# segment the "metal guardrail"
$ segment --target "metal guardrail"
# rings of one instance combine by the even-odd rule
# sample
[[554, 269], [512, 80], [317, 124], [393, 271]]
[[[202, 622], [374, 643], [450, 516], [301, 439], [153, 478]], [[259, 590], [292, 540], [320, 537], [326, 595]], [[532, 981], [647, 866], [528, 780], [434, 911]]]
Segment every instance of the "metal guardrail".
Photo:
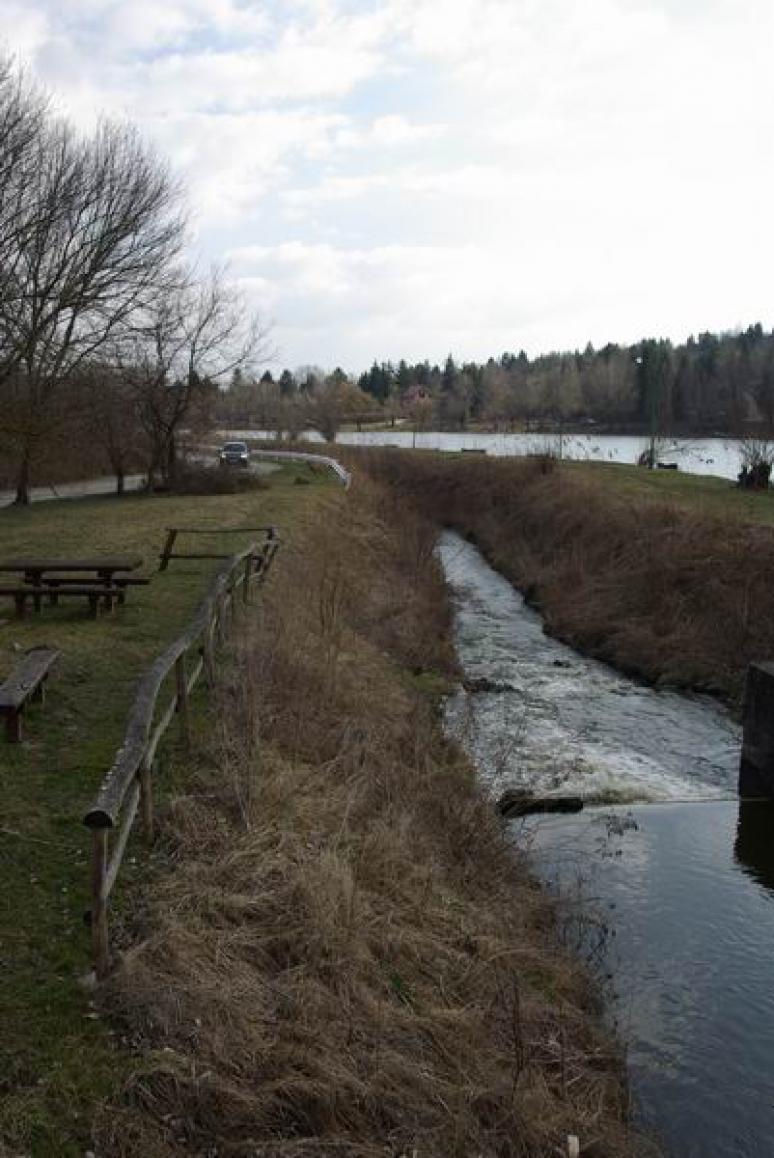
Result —
[[[97, 977], [104, 977], [109, 969], [110, 953], [107, 903], [115, 883], [134, 822], [139, 810], [145, 835], [151, 841], [154, 830], [153, 767], [159, 743], [176, 715], [179, 719], [181, 739], [186, 746], [190, 744], [189, 695], [203, 674], [210, 689], [215, 683], [215, 650], [225, 639], [228, 618], [233, 626], [238, 603], [236, 594], [241, 590], [243, 603], [248, 603], [251, 584], [263, 581], [280, 544], [276, 528], [268, 528], [263, 543], [254, 542], [230, 559], [215, 578], [187, 630], [164, 651], [140, 679], [122, 744], [84, 820], [92, 835], [91, 882], [91, 919], [93, 959]], [[174, 692], [154, 723], [160, 692], [174, 671]], [[190, 669], [187, 662], [192, 654], [196, 657]], [[110, 831], [116, 832], [111, 850]]]
[[328, 456], [302, 452], [259, 449], [252, 449], [249, 457], [270, 460], [289, 460], [315, 463], [326, 467], [332, 471], [342, 483], [345, 489], [349, 489], [352, 479], [351, 473], [346, 470], [336, 459]]

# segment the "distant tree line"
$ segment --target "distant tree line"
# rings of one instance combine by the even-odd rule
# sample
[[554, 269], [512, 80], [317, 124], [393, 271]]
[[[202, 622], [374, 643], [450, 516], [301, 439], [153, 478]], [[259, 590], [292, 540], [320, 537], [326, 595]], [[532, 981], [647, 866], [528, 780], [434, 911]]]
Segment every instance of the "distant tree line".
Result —
[[458, 362], [450, 355], [442, 365], [426, 362], [376, 362], [356, 379], [337, 369], [331, 376], [308, 366], [294, 373], [286, 369], [275, 379], [268, 371], [259, 382], [243, 381], [222, 400], [222, 413], [239, 412], [245, 421], [258, 414], [262, 424], [301, 428], [324, 415], [329, 428], [338, 415], [338, 422], [401, 416], [421, 428], [464, 429], [474, 424], [504, 430], [528, 427], [554, 428], [564, 425], [591, 423], [610, 429], [640, 431], [647, 434], [722, 434], [740, 438], [752, 431], [774, 435], [774, 335], [756, 324], [741, 332], [717, 334], [706, 332], [678, 346], [667, 340], [645, 339], [628, 347], [611, 343], [598, 350], [589, 344], [583, 351], [547, 353], [530, 359], [525, 352], [507, 353], [484, 362]]
[[174, 481], [181, 433], [215, 400], [218, 379], [251, 360], [261, 339], [256, 320], [249, 318], [240, 297], [218, 269], [201, 274], [187, 256], [187, 233], [181, 190], [165, 164], [129, 124], [103, 121], [91, 133], [82, 133], [53, 110], [46, 94], [8, 58], [0, 61], [0, 468], [15, 484], [17, 502], [28, 503], [33, 480], [57, 474], [53, 460], [76, 443], [91, 450], [91, 474], [108, 461], [121, 483], [129, 465], [142, 467], [150, 483]]
[[456, 363], [450, 355], [443, 366], [408, 362], [374, 364], [358, 381], [362, 390], [385, 403], [394, 394], [411, 401], [426, 395], [432, 403], [434, 416], [445, 426], [460, 426], [480, 421], [504, 428], [514, 423], [558, 423], [590, 419], [607, 426], [637, 426], [649, 431], [653, 425], [672, 431], [736, 433], [746, 423], [762, 422], [774, 427], [774, 332], [767, 334], [758, 323], [739, 333], [703, 333], [679, 346], [667, 340], [645, 339], [629, 347], [611, 343], [596, 351], [590, 343], [583, 351], [547, 353], [531, 359], [523, 351], [482, 362]]

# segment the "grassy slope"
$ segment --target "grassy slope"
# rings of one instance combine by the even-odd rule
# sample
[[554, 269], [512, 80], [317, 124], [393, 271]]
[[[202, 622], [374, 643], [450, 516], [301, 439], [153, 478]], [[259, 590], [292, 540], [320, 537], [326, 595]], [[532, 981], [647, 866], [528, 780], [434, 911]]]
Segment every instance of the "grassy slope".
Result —
[[459, 751], [444, 741], [432, 692], [454, 673], [448, 601], [434, 551], [435, 529], [361, 474], [352, 490], [326, 496], [327, 516], [310, 524], [280, 556], [263, 596], [266, 613], [242, 641], [232, 669], [225, 669], [219, 729], [163, 817], [163, 869], [144, 897], [135, 897], [135, 937], [103, 996], [134, 1055], [124, 1088], [98, 1116], [94, 1148], [112, 1158], [182, 1158], [189, 1154], [274, 1158], [379, 1158], [416, 1153], [424, 1158], [538, 1158], [566, 1153], [567, 1134], [579, 1133], [588, 1158], [620, 1158], [642, 1150], [628, 1132], [619, 1056], [589, 1014], [584, 973], [552, 940], [552, 911]]
[[739, 709], [748, 663], [774, 655], [774, 494], [744, 494], [724, 480], [613, 465], [561, 462], [550, 459], [500, 459], [407, 454], [382, 450], [359, 458], [433, 519], [451, 525], [476, 541], [492, 564], [539, 604], [549, 630], [574, 646], [650, 682], [707, 691]]
[[[130, 590], [125, 608], [92, 622], [82, 601], [69, 601], [22, 621], [15, 619], [11, 601], [0, 603], [0, 680], [14, 667], [19, 649], [47, 643], [62, 649], [62, 658], [51, 679], [47, 705], [29, 709], [23, 745], [0, 745], [0, 1144], [42, 1155], [81, 1154], [88, 1139], [88, 1114], [96, 1094], [114, 1079], [115, 1057], [109, 1052], [107, 1031], [92, 1013], [76, 978], [87, 966], [88, 936], [81, 917], [87, 907], [88, 841], [80, 819], [120, 740], [136, 677], [188, 621], [217, 562], [174, 562], [166, 574], [154, 574], [151, 585]], [[302, 469], [290, 468], [272, 476], [270, 489], [239, 495], [203, 497], [136, 497], [54, 502], [0, 512], [0, 556], [139, 553], [151, 574], [168, 525], [259, 526], [270, 521], [291, 535], [299, 517], [331, 483]], [[250, 539], [232, 534], [208, 539], [218, 550], [237, 549]], [[298, 474], [320, 483], [312, 488], [292, 486]]]
[[675, 503], [699, 514], [731, 518], [738, 521], [774, 524], [774, 491], [758, 492], [740, 490], [731, 481], [714, 476], [689, 474], [677, 471], [650, 471], [639, 467], [604, 463], [567, 463], [563, 467], [570, 474], [577, 473], [578, 478], [602, 483], [623, 497], [640, 500]]

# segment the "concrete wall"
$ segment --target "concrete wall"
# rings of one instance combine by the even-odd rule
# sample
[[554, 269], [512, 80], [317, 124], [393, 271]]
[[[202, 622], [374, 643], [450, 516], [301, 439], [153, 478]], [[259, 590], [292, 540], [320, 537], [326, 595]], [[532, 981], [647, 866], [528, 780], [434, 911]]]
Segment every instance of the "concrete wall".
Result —
[[747, 675], [743, 720], [743, 740], [739, 779], [739, 794], [743, 797], [774, 797], [774, 663], [768, 662], [750, 663]]

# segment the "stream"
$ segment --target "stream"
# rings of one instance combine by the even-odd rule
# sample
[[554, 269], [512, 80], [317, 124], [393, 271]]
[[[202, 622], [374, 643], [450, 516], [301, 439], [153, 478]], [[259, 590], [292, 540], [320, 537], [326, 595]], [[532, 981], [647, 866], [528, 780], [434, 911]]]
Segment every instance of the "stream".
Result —
[[438, 550], [454, 600], [456, 645], [467, 685], [447, 700], [446, 726], [474, 758], [485, 786], [496, 799], [507, 788], [585, 797], [583, 813], [510, 821], [515, 838], [530, 848], [535, 870], [559, 897], [559, 933], [564, 943], [589, 961], [604, 990], [608, 1019], [626, 1050], [636, 1122], [676, 1158], [765, 1158], [774, 1152], [774, 805], [738, 802], [736, 791], [741, 730], [724, 709], [711, 699], [649, 688], [543, 634], [541, 618], [473, 546], [452, 532], [443, 532]]

